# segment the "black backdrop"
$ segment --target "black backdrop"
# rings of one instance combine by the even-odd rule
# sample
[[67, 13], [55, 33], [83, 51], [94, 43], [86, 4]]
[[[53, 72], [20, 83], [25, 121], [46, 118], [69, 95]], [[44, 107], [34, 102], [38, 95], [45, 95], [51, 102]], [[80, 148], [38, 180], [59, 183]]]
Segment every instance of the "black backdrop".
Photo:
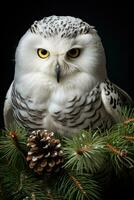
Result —
[[[28, 4], [28, 0], [27, 2], [21, 1], [17, 1], [14, 4], [7, 1], [6, 4], [1, 6], [1, 11], [4, 11], [1, 15], [1, 46], [2, 54], [1, 59], [2, 61], [0, 77], [1, 84], [0, 91], [0, 118], [1, 128], [4, 128], [3, 121], [3, 105], [6, 92], [13, 78], [14, 74], [14, 55], [17, 44], [20, 38], [34, 21], [50, 15], [68, 15], [77, 17], [81, 18], [86, 21], [90, 24], [95, 26], [98, 32], [102, 39], [103, 44], [105, 49], [107, 61], [107, 67], [108, 75], [111, 81], [115, 83], [127, 92], [133, 97], [134, 97], [133, 65], [128, 61], [131, 60], [128, 55], [129, 55], [129, 41], [128, 37], [129, 33], [129, 15], [130, 11], [128, 7], [128, 2], [123, 4], [123, 2], [117, 6], [117, 2], [110, 1], [102, 2], [101, 0], [97, 1], [86, 1], [82, 0], [76, 1], [66, 0], [60, 1], [56, 0], [34, 1]], [[127, 191], [118, 188], [113, 191], [119, 193], [119, 197], [123, 198], [124, 195], [128, 196]]]

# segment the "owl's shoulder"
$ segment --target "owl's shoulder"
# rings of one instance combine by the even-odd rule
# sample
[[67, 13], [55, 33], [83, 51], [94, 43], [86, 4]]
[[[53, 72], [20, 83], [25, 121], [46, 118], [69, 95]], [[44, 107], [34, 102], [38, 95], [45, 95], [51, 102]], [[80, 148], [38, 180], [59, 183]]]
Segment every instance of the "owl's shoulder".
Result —
[[133, 102], [130, 96], [123, 90], [107, 79], [105, 81], [100, 84], [101, 96], [103, 104], [108, 113], [114, 117], [117, 122], [120, 118], [120, 112], [122, 108], [122, 106], [127, 105], [129, 105], [133, 103]]

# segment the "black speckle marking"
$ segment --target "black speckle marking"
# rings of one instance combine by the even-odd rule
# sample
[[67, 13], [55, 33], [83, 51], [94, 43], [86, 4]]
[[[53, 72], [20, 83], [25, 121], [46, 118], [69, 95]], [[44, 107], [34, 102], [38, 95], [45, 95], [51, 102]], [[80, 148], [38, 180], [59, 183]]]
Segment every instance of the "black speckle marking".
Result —
[[39, 34], [40, 34], [46, 38], [47, 37], [52, 37], [56, 35], [60, 35], [62, 39], [63, 38], [75, 38], [77, 35], [82, 34], [88, 34], [94, 28], [87, 23], [78, 18], [76, 18], [68, 16], [51, 16], [49, 17], [45, 17], [41, 20], [39, 21], [35, 21], [31, 27], [30, 29], [32, 33]]
[[106, 95], [110, 95], [110, 91], [108, 90], [106, 90], [105, 93]]
[[114, 101], [113, 105], [113, 109], [117, 108], [116, 107], [116, 99], [114, 97], [113, 101]]
[[110, 100], [110, 104], [113, 104], [113, 97], [111, 96]]

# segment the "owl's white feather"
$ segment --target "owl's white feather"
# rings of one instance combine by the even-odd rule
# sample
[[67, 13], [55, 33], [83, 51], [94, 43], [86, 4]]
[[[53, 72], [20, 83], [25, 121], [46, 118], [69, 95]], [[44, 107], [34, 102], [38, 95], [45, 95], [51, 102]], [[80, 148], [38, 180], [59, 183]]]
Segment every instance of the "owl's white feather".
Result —
[[[56, 131], [62, 134], [68, 134], [77, 133], [80, 129], [89, 128], [95, 128], [104, 124], [108, 127], [115, 121], [119, 120], [119, 113], [121, 101], [119, 93], [112, 83], [107, 80], [105, 53], [102, 45], [101, 40], [96, 31], [93, 27], [84, 22], [80, 19], [72, 17], [63, 17], [51, 16], [35, 22], [21, 39], [16, 50], [15, 59], [15, 74], [13, 83], [10, 88], [5, 103], [4, 113], [5, 125], [7, 126], [14, 120], [9, 120], [8, 113], [18, 122], [23, 126], [29, 129], [45, 128], [49, 130]], [[37, 53], [39, 49], [47, 50], [49, 55], [45, 58], [41, 58]], [[72, 50], [73, 56], [69, 56]], [[79, 51], [79, 55], [77, 55], [77, 51]], [[76, 53], [77, 57], [73, 57]], [[60, 70], [57, 74], [57, 69]]]

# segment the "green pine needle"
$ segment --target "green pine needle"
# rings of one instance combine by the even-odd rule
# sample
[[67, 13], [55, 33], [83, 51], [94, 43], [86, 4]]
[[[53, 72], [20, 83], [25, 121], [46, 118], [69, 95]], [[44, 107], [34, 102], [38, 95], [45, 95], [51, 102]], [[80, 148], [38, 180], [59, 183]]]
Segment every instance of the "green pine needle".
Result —
[[122, 121], [132, 118], [134, 118], [134, 107], [132, 108], [133, 107], [124, 106], [121, 110]]
[[53, 182], [53, 186], [47, 189], [46, 188], [46, 193], [48, 200], [64, 200], [64, 198], [62, 198], [62, 194], [57, 193], [60, 192], [56, 190], [59, 190], [55, 187], [56, 185], [55, 186], [56, 182], [55, 184], [51, 179], [51, 182]]
[[72, 137], [74, 138], [65, 138], [65, 144], [63, 148], [64, 154], [66, 159], [65, 168], [71, 168], [71, 170], [75, 170], [82, 173], [84, 171], [93, 173], [98, 171], [102, 166], [104, 163], [106, 159], [105, 148], [104, 150], [105, 142], [103, 138], [103, 137], [98, 136], [99, 133], [98, 132], [92, 133], [84, 131], [81, 131], [79, 135]]
[[49, 198], [47, 196], [47, 192], [46, 194], [43, 186], [43, 181], [42, 181], [30, 174], [24, 173], [26, 172], [21, 172], [19, 178], [19, 182], [17, 190], [13, 193], [12, 194], [13, 200], [29, 199], [30, 200], [48, 200]]
[[124, 169], [124, 167], [125, 167], [130, 169], [134, 167], [134, 124], [130, 126], [128, 124], [127, 126], [123, 123], [121, 124], [117, 124], [111, 131], [107, 136], [107, 144], [106, 146], [110, 156], [110, 160], [116, 172], [119, 173], [117, 172]]
[[16, 172], [16, 169], [10, 167], [12, 166], [9, 166], [5, 163], [3, 161], [1, 166], [0, 164], [0, 180], [2, 188], [2, 192], [5, 200], [12, 199], [14, 198], [11, 198], [12, 194], [17, 190], [19, 182], [19, 174], [17, 170]]
[[93, 177], [88, 174], [84, 173], [80, 174], [75, 172], [72, 172], [68, 171], [70, 172], [66, 172], [62, 175], [60, 179], [58, 189], [59, 187], [59, 191], [62, 195], [61, 198], [63, 198], [65, 200], [96, 200], [100, 199], [100, 193], [101, 189], [97, 182], [93, 179]]
[[9, 165], [16, 168], [17, 169], [24, 169], [26, 164], [25, 156], [26, 150], [27, 152], [26, 143], [26, 131], [23, 129], [16, 126], [14, 129], [8, 130], [1, 133], [0, 140], [0, 151], [1, 159], [6, 159]]

